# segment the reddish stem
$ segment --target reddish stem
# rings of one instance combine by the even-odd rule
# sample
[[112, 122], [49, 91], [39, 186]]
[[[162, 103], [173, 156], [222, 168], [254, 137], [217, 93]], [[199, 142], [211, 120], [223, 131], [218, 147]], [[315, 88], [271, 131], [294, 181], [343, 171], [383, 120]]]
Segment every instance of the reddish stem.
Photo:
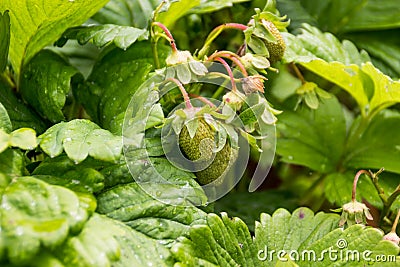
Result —
[[244, 66], [239, 56], [236, 54], [232, 52], [228, 51], [218, 51], [220, 52], [216, 52], [209, 57], [208, 60], [211, 61], [215, 58], [218, 57], [223, 57], [229, 59], [237, 65], [240, 69], [242, 73], [245, 77], [248, 77], [248, 75], [247, 71]]
[[219, 62], [224, 66], [228, 73], [230, 78], [232, 87], [232, 91], [235, 92], [237, 91], [236, 87], [236, 83], [235, 83], [233, 74], [231, 69], [227, 62], [223, 59], [219, 57], [215, 58], [215, 60]]
[[359, 177], [363, 174], [365, 174], [371, 177], [371, 173], [365, 170], [359, 170], [356, 174], [354, 178], [352, 192], [352, 200], [353, 202], [356, 201], [356, 190], [357, 184]]
[[203, 46], [198, 53], [198, 57], [201, 59], [205, 56], [212, 42], [223, 30], [228, 29], [237, 29], [243, 31], [247, 29], [249, 27], [245, 25], [237, 23], [227, 23], [220, 25], [213, 29], [208, 36]]
[[226, 23], [216, 27], [212, 32], [217, 31], [221, 29], [237, 29], [243, 31], [244, 31], [249, 27], [243, 24], [237, 23]]
[[165, 25], [159, 22], [153, 22], [152, 24], [153, 26], [157, 26], [161, 28], [169, 39], [170, 44], [173, 51], [176, 52], [178, 51], [176, 46], [175, 41], [171, 33]]
[[205, 97], [194, 94], [189, 94], [190, 97], [199, 99], [199, 100], [208, 105], [211, 107], [215, 108], [216, 107], [212, 102], [205, 98]]
[[189, 95], [188, 94], [181, 82], [175, 78], [168, 78], [167, 81], [169, 81], [173, 82], [178, 85], [179, 88], [183, 97], [185, 103], [186, 109], [192, 109], [193, 107], [190, 101]]
[[391, 232], [394, 233], [396, 233], [396, 229], [399, 221], [400, 215], [400, 209], [399, 209], [394, 222], [392, 226]]

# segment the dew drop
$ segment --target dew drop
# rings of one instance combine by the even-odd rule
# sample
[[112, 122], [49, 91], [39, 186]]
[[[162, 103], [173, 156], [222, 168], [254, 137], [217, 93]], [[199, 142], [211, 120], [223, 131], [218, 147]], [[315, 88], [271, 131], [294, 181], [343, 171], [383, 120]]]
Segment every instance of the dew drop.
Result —
[[289, 156], [288, 157], [289, 160], [293, 160], [293, 156], [291, 155]]

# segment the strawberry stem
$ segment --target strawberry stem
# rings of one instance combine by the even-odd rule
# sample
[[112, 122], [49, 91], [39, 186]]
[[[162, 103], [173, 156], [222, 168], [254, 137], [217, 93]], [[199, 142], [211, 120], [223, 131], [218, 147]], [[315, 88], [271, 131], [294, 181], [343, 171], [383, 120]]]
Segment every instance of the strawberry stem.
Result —
[[220, 25], [213, 29], [208, 36], [203, 46], [199, 52], [198, 54], [198, 58], [201, 59], [206, 55], [211, 44], [222, 31], [226, 29], [237, 29], [241, 31], [245, 31], [248, 27], [247, 25], [236, 23], [226, 23], [221, 25]]
[[161, 28], [164, 32], [168, 38], [168, 40], [170, 43], [171, 47], [174, 52], [176, 52], [178, 51], [176, 46], [175, 41], [171, 33], [165, 25], [159, 22], [154, 22], [153, 21], [152, 26], [157, 26]]
[[355, 202], [356, 200], [356, 191], [357, 183], [359, 179], [359, 177], [363, 174], [365, 174], [371, 177], [372, 179], [372, 177], [371, 173], [365, 170], [359, 170], [356, 174], [354, 178], [352, 192], [352, 201]]
[[305, 85], [306, 81], [304, 77], [299, 69], [295, 64], [296, 63], [291, 62], [293, 63], [290, 63], [290, 65], [294, 71], [296, 75], [300, 80], [303, 85], [304, 83]]
[[216, 57], [215, 60], [216, 61], [220, 62], [225, 68], [227, 71], [229, 75], [231, 82], [232, 87], [232, 91], [235, 92], [237, 91], [236, 84], [232, 71], [230, 67], [227, 62], [223, 59], [219, 57]]
[[396, 229], [399, 221], [400, 215], [400, 209], [399, 209], [394, 222], [392, 226], [391, 233], [396, 233]]
[[205, 97], [194, 94], [189, 94], [190, 97], [199, 99], [199, 100], [208, 105], [211, 107], [215, 108], [217, 106], [214, 104], [206, 98]]
[[220, 52], [216, 52], [213, 54], [208, 58], [208, 61], [211, 61], [217, 57], [221, 57], [229, 59], [237, 65], [240, 69], [243, 75], [246, 77], [248, 76], [247, 70], [245, 68], [242, 62], [240, 57], [236, 54], [230, 51], [218, 51]]
[[179, 88], [183, 97], [185, 104], [186, 109], [192, 109], [193, 107], [190, 101], [189, 95], [188, 94], [181, 82], [178, 79], [174, 78], [169, 78], [165, 81], [170, 81], [176, 84]]

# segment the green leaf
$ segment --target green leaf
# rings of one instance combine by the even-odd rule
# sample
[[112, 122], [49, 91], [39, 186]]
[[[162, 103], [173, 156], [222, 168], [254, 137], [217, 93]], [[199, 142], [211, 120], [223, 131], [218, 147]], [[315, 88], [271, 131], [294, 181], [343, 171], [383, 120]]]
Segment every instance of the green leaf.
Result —
[[362, 66], [362, 70], [365, 74], [369, 76], [373, 82], [374, 93], [369, 105], [370, 112], [373, 114], [373, 112], [378, 112], [383, 109], [400, 102], [400, 81], [394, 81], [389, 77], [385, 75], [372, 65], [373, 64], [368, 63]]
[[[394, 81], [387, 76], [383, 74], [370, 63], [361, 64], [361, 67], [354, 65], [346, 66], [338, 62], [333, 62], [329, 63], [321, 60], [314, 60], [307, 63], [302, 63], [303, 66], [324, 78], [336, 84], [346, 91], [356, 100], [360, 107], [363, 115], [367, 115], [374, 116], [377, 112], [394, 104], [400, 102], [400, 81]], [[373, 94], [370, 100], [368, 96], [370, 91]]]
[[248, 2], [250, 0], [210, 0], [206, 1], [201, 1], [200, 5], [194, 7], [190, 9], [190, 13], [192, 13], [201, 14], [214, 12], [221, 9], [234, 6], [233, 5], [233, 4], [238, 3]]
[[336, 166], [341, 158], [343, 152], [346, 135], [346, 124], [344, 114], [341, 106], [337, 99], [333, 97], [329, 99], [322, 99], [318, 109], [312, 110], [305, 108], [300, 109], [296, 112], [290, 111], [284, 111], [279, 117], [277, 128], [280, 133], [277, 144], [277, 154], [281, 156], [284, 162], [303, 165], [323, 173], [327, 173], [336, 169]]
[[9, 177], [17, 177], [22, 176], [25, 172], [25, 162], [23, 153], [17, 150], [12, 149], [8, 149], [1, 153], [0, 154], [0, 177], [2, 173], [3, 174], [7, 176], [2, 178], [4, 179], [0, 179], [0, 191], [1, 190], [7, 186], [9, 182]]
[[159, 13], [157, 17], [157, 21], [162, 23], [167, 27], [172, 27], [173, 25], [177, 20], [185, 15], [193, 8], [200, 5], [201, 1], [199, 0], [182, 0], [178, 1], [171, 1], [171, 2], [167, 10], [164, 12]]
[[55, 185], [61, 185], [77, 192], [82, 192], [95, 193], [101, 191], [104, 186], [104, 177], [97, 169], [103, 168], [105, 164], [104, 162], [98, 162], [92, 163], [87, 160], [77, 165], [65, 155], [61, 155], [54, 158], [47, 158], [39, 164], [39, 166], [31, 173], [37, 178], [47, 182], [47, 183]]
[[[312, 211], [307, 208], [298, 208], [291, 214], [287, 211], [283, 209], [279, 209], [271, 215], [265, 214], [261, 214], [260, 223], [256, 222], [255, 235], [255, 239], [258, 249], [263, 250], [262, 259], [266, 256], [268, 257], [264, 259], [264, 263], [278, 262], [276, 257], [271, 258], [264, 253], [274, 250], [276, 251], [283, 250], [288, 252], [291, 250], [297, 250], [300, 254], [303, 249], [307, 248], [312, 244], [316, 242], [331, 231], [338, 227], [339, 216], [335, 214], [324, 213], [320, 212], [314, 215]], [[327, 248], [335, 244], [335, 243], [327, 245]], [[310, 261], [309, 264], [316, 262]]]
[[[341, 206], [351, 201], [351, 193], [355, 172], [349, 172], [351, 171], [343, 173], [332, 173], [326, 177], [324, 186], [327, 199], [332, 203]], [[357, 192], [356, 196], [359, 203], [363, 200], [368, 201], [368, 203], [379, 209], [383, 209], [383, 204], [374, 185], [373, 184], [370, 177], [363, 175], [359, 178], [357, 186]], [[394, 192], [398, 184], [399, 176], [392, 173], [385, 172], [379, 175], [379, 185], [383, 188], [385, 193], [389, 195]], [[392, 210], [395, 211], [400, 207], [400, 199], [398, 199], [393, 203]]]
[[111, 266], [111, 263], [117, 261], [120, 256], [120, 248], [119, 243], [113, 235], [117, 235], [112, 231], [119, 230], [115, 223], [106, 218], [95, 214], [87, 222], [78, 236], [72, 237], [67, 240], [64, 245], [59, 248], [55, 253], [58, 258], [62, 260], [65, 266], [75, 266], [79, 267], [92, 266], [97, 266], [102, 267]]
[[8, 134], [1, 129], [0, 130], [0, 153], [1, 153], [9, 147], [9, 138], [10, 140], [9, 134]]
[[27, 128], [22, 128], [12, 132], [10, 135], [10, 141], [9, 141], [11, 146], [18, 147], [25, 150], [31, 150], [35, 148], [37, 146], [36, 133], [33, 129]]
[[339, 41], [333, 34], [326, 32], [322, 32], [317, 28], [304, 23], [301, 30], [301, 34], [295, 36], [288, 33], [282, 33], [287, 47], [284, 57], [284, 62], [289, 62], [306, 63], [312, 60], [318, 59], [322, 59], [327, 62], [338, 61], [346, 65], [355, 64], [360, 65], [364, 62], [370, 61], [368, 54], [364, 51], [359, 52], [354, 44], [347, 40]]
[[368, 31], [381, 29], [398, 28], [400, 27], [400, 19], [398, 15], [398, 5], [397, 1], [389, 0], [382, 0], [378, 2], [374, 1], [367, 1], [363, 8], [353, 14], [351, 18], [347, 24], [343, 27], [343, 31], [359, 31], [363, 30]]
[[12, 122], [12, 129], [27, 128], [33, 128], [36, 132], [41, 133], [46, 129], [46, 125], [35, 112], [22, 102], [22, 100], [15, 94], [11, 88], [4, 83], [0, 77], [0, 90], [1, 92], [0, 97], [0, 101], [7, 111], [9, 117]]
[[11, 146], [20, 148], [24, 150], [32, 150], [37, 147], [36, 133], [33, 129], [27, 128], [22, 128], [17, 130], [16, 130], [9, 134], [8, 134], [1, 129], [0, 130], [0, 153], [4, 151], [6, 149]]
[[[180, 238], [178, 243], [174, 244], [171, 250], [178, 263], [185, 266], [298, 266], [329, 266], [334, 263], [338, 266], [360, 266], [360, 264], [372, 264], [380, 256], [391, 257], [395, 259], [399, 252], [399, 247], [393, 243], [383, 239], [383, 231], [373, 228], [356, 225], [350, 227], [345, 230], [338, 228], [339, 215], [320, 212], [315, 215], [309, 208], [299, 208], [291, 214], [283, 209], [279, 209], [271, 215], [261, 214], [260, 222], [256, 222], [254, 237], [252, 238], [245, 224], [238, 218], [231, 219], [223, 212], [221, 218], [214, 214], [207, 214], [207, 225], [195, 225], [191, 227], [190, 236], [186, 238]], [[394, 266], [392, 261], [386, 266]], [[382, 266], [381, 262], [376, 262], [377, 266]]]
[[108, 189], [116, 185], [120, 184], [124, 184], [132, 182], [134, 182], [134, 179], [130, 173], [127, 165], [126, 162], [125, 162], [118, 164], [114, 164], [101, 170], [100, 173], [104, 176], [105, 180], [104, 181], [104, 185], [105, 189]]
[[6, 133], [10, 133], [12, 130], [12, 124], [10, 120], [10, 118], [6, 109], [2, 104], [0, 101], [0, 130], [2, 130], [6, 132]]
[[[79, 87], [77, 93], [78, 99], [83, 105], [87, 112], [96, 123], [116, 134], [121, 134], [124, 115], [133, 95], [139, 87], [147, 78], [150, 72], [153, 68], [153, 57], [151, 47], [149, 42], [137, 42], [125, 51], [118, 49], [114, 49], [107, 53], [94, 67], [91, 74], [84, 85]], [[161, 46], [159, 53], [161, 60], [167, 56], [169, 48]]]
[[259, 217], [261, 213], [273, 213], [278, 207], [290, 210], [295, 210], [297, 203], [294, 195], [289, 192], [279, 190], [266, 190], [261, 192], [232, 192], [222, 198], [215, 203], [215, 212], [226, 212], [232, 216], [241, 218], [252, 232], [254, 232], [254, 223]]
[[283, 209], [279, 209], [271, 216], [264, 213], [261, 216], [261, 222], [256, 222], [255, 233], [255, 237], [252, 238], [245, 224], [238, 218], [230, 219], [225, 212], [221, 214], [221, 218], [214, 214], [208, 214], [207, 219], [207, 225], [196, 225], [191, 228], [189, 239], [185, 239], [173, 246], [171, 251], [180, 263], [198, 267], [200, 262], [205, 262], [221, 266], [274, 266], [270, 264], [276, 263], [276, 259], [267, 260], [263, 259], [264, 253], [259, 251], [265, 249], [278, 251], [283, 249], [287, 250], [298, 249], [301, 244], [306, 244], [317, 241], [320, 237], [325, 235], [336, 227], [339, 219], [338, 215], [320, 213], [314, 216], [311, 210], [304, 208], [300, 208], [293, 212], [293, 215]]
[[[399, 29], [395, 30], [391, 30], [372, 32], [368, 31], [355, 34], [355, 33], [344, 35], [349, 39], [353, 41], [358, 47], [367, 51], [371, 55], [373, 64], [386, 74], [393, 77], [400, 77], [400, 52], [399, 41], [397, 37], [400, 33]], [[383, 43], [382, 40], [386, 40]]]
[[86, 204], [81, 202], [77, 195], [71, 191], [65, 188], [51, 185], [31, 177], [19, 177], [13, 179], [9, 185], [3, 191], [1, 203], [1, 235], [3, 239], [7, 238], [5, 245], [8, 259], [13, 263], [27, 263], [38, 253], [41, 248], [53, 248], [62, 244], [69, 234], [79, 232], [92, 210]]
[[51, 157], [55, 157], [61, 154], [64, 150], [70, 159], [71, 159], [76, 163], [80, 163], [90, 155], [94, 158], [106, 161], [116, 161], [120, 158], [122, 150], [122, 137], [114, 135], [88, 120], [78, 120], [78, 119], [66, 123], [62, 122], [51, 127], [43, 134], [39, 136], [40, 142], [40, 147]]
[[117, 221], [95, 214], [87, 223], [80, 234], [78, 236], [70, 238], [64, 246], [56, 254], [59, 258], [64, 260], [65, 266], [97, 266], [102, 267], [113, 266], [117, 267], [130, 266], [172, 266], [173, 262], [168, 249], [158, 242], [134, 230]]
[[[121, 221], [148, 236], [155, 239], [165, 240], [165, 242], [173, 242], [177, 237], [188, 234], [190, 224], [202, 222], [206, 213], [193, 206], [176, 206], [163, 203], [149, 195], [141, 188], [146, 185], [141, 184], [140, 186], [136, 183], [128, 183], [130, 184], [116, 186], [102, 193], [98, 197], [98, 212], [106, 215], [114, 219]], [[159, 199], [166, 201], [168, 200], [162, 196], [164, 190], [172, 198], [177, 198], [182, 197], [173, 193], [177, 185], [163, 185], [155, 183], [151, 183], [152, 189], [159, 192]], [[145, 189], [150, 190], [150, 187]], [[116, 195], [120, 197], [115, 198]]]
[[[354, 142], [350, 143], [344, 162], [346, 166], [354, 168], [364, 168], [379, 169], [383, 167], [388, 171], [400, 173], [400, 168], [398, 159], [400, 158], [400, 140], [393, 137], [398, 136], [400, 129], [400, 113], [396, 111], [384, 110], [376, 116], [374, 118], [367, 127]], [[360, 123], [360, 118], [357, 122]]]
[[131, 26], [139, 28], [147, 28], [149, 19], [151, 17], [152, 13], [157, 6], [161, 2], [158, 0], [144, 0], [140, 1], [124, 0], [112, 0], [91, 18], [98, 22], [102, 24], [114, 24], [127, 26]]
[[191, 228], [190, 233], [190, 240], [181, 238], [181, 242], [174, 245], [171, 250], [174, 256], [182, 265], [193, 266], [261, 266], [254, 256], [257, 254], [256, 249], [246, 225], [238, 218], [229, 219], [226, 213], [222, 213], [222, 219], [213, 213], [207, 215], [207, 225], [196, 225]]
[[348, 1], [344, 0], [331, 0], [316, 2], [312, 0], [278, 0], [278, 7], [281, 12], [291, 18], [291, 28], [298, 28], [300, 23], [304, 22], [312, 24], [320, 28], [334, 33], [338, 33], [360, 31], [369, 31], [382, 29], [395, 28], [399, 27], [400, 21], [397, 11], [397, 1], [389, 0], [383, 0], [378, 2], [365, 0]]
[[32, 59], [34, 55], [44, 47], [56, 41], [67, 28], [79, 25], [83, 23], [100, 9], [103, 5], [107, 4], [107, 0], [92, 0], [88, 1], [84, 0], [65, 1], [59, 0], [52, 1], [36, 0], [30, 2], [22, 1], [5, 0], [0, 3], [0, 13], [10, 9], [11, 30], [11, 34], [9, 55], [13, 68], [17, 74], [20, 73], [20, 68]]
[[75, 75], [80, 75], [78, 71], [57, 54], [49, 50], [43, 50], [35, 56], [23, 70], [21, 78], [21, 83], [20, 90], [24, 99], [34, 107], [37, 112], [54, 123], [64, 120], [64, 116], [62, 110], [65, 104], [67, 95], [71, 87], [71, 81]]
[[69, 39], [74, 39], [78, 40], [79, 44], [85, 44], [90, 41], [98, 47], [102, 47], [111, 43], [113, 43], [118, 47], [125, 50], [131, 45], [138, 40], [143, 40], [148, 38], [148, 32], [144, 29], [140, 29], [128, 26], [122, 26], [110, 24], [106, 24], [104, 25], [88, 26], [84, 26], [73, 28], [68, 29], [63, 35], [57, 42], [57, 45], [61, 46]]
[[[344, 230], [341, 228], [335, 230], [325, 236], [307, 248], [307, 250], [315, 251], [316, 255], [322, 255], [323, 251], [333, 246], [336, 251], [349, 255], [353, 253], [354, 257], [350, 256], [341, 258], [338, 256], [335, 261], [336, 266], [360, 266], [360, 264], [366, 265], [371, 263], [376, 266], [397, 266], [396, 262], [391, 261], [385, 262], [378, 262], [378, 259], [382, 257], [392, 257], [393, 260], [398, 253], [399, 248], [389, 241], [382, 239], [383, 235], [383, 231], [375, 228], [366, 228], [361, 225], [355, 225]], [[303, 261], [301, 266], [326, 266], [332, 263], [332, 262], [335, 257], [329, 257], [325, 256], [323, 260], [316, 263], [314, 262], [307, 261], [307, 258]], [[342, 246], [346, 246], [343, 249]]]
[[10, 40], [10, 18], [9, 13], [10, 12], [6, 11], [3, 13], [0, 12], [0, 73], [2, 73], [5, 69], [7, 65], [8, 60], [8, 56]]

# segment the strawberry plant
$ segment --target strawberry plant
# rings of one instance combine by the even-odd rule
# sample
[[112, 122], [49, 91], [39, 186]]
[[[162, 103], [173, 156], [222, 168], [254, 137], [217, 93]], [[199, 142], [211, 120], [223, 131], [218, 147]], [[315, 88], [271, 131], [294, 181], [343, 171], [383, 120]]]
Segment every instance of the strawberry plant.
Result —
[[400, 68], [399, 15], [396, 0], [316, 1], [254, 0], [190, 1], [86, 0], [22, 1], [2, 0], [0, 7], [0, 266], [356, 266], [396, 266], [400, 264], [398, 228], [400, 212]]

